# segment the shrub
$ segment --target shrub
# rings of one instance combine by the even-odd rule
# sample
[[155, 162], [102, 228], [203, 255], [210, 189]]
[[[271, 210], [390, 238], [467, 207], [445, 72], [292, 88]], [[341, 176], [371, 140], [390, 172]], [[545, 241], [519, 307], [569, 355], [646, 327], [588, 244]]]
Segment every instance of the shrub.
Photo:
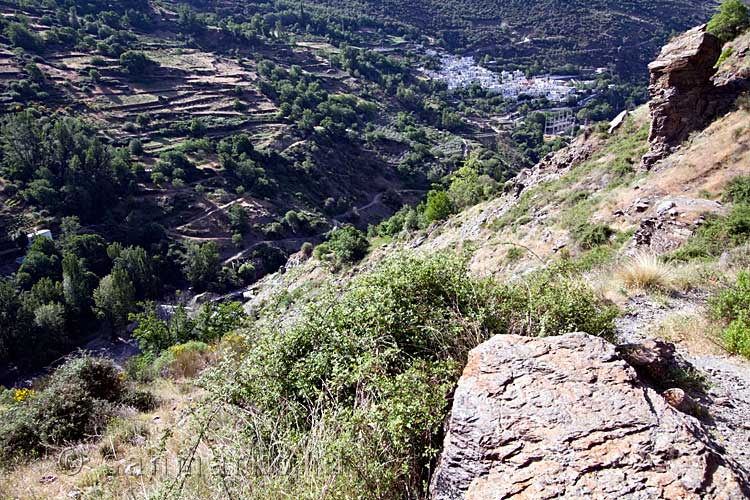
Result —
[[729, 215], [725, 217], [714, 215], [707, 216], [705, 221], [682, 247], [670, 255], [668, 259], [685, 261], [690, 259], [714, 257], [720, 255], [726, 250], [750, 241], [750, 205], [744, 204], [734, 205]]
[[722, 335], [722, 339], [726, 348], [731, 352], [750, 358], [750, 322], [746, 315], [738, 318], [731, 322]]
[[711, 311], [714, 318], [721, 320], [728, 324], [722, 335], [726, 348], [730, 351], [750, 358], [750, 272], [742, 271], [738, 275], [734, 285], [723, 291], [711, 300]]
[[[246, 455], [256, 470], [273, 471], [282, 466], [286, 473], [264, 475], [268, 491], [282, 489], [294, 497], [319, 498], [327, 477], [336, 477], [337, 491], [356, 491], [366, 498], [415, 498], [426, 492], [424, 479], [439, 450], [443, 423], [450, 406], [449, 395], [457, 380], [469, 350], [494, 334], [548, 335], [576, 331], [612, 336], [614, 310], [600, 303], [582, 281], [573, 279], [565, 269], [557, 268], [534, 275], [529, 282], [505, 285], [471, 277], [466, 261], [452, 254], [440, 254], [423, 259], [400, 254], [379, 263], [375, 269], [344, 285], [334, 286], [316, 295], [295, 324], [281, 329], [275, 326], [256, 330], [240, 363], [204, 372], [203, 385], [237, 404], [239, 422], [227, 424], [227, 439], [244, 440], [236, 449], [261, 451]], [[240, 422], [252, 431], [239, 436], [233, 431]], [[245, 409], [253, 408], [251, 418]]]
[[115, 413], [116, 406], [134, 400], [143, 400], [144, 396], [133, 395], [120, 371], [111, 360], [85, 356], [67, 362], [51, 374], [44, 385], [35, 395], [19, 402], [6, 412], [0, 426], [0, 461], [8, 461], [15, 458], [37, 454], [47, 447], [81, 440], [98, 433]]
[[158, 405], [158, 401], [155, 395], [151, 392], [140, 390], [132, 390], [126, 392], [121, 399], [121, 403], [125, 405], [133, 408], [141, 412], [146, 412], [154, 410]]
[[147, 57], [143, 52], [130, 50], [120, 54], [120, 64], [129, 74], [139, 76], [143, 74], [154, 62]]
[[733, 52], [733, 48], [730, 46], [731, 47], [726, 47], [722, 52], [720, 56], [715, 65], [716, 68], [718, 68], [731, 56]]
[[658, 259], [655, 255], [642, 253], [628, 259], [622, 264], [617, 272], [617, 276], [622, 280], [624, 285], [629, 288], [652, 290], [668, 290], [672, 289], [672, 268], [668, 265]]
[[139, 156], [143, 155], [144, 151], [142, 141], [136, 138], [131, 140], [129, 143], [129, 151], [131, 155], [135, 156]]
[[455, 210], [450, 198], [446, 192], [441, 190], [432, 190], [428, 192], [424, 213], [427, 223], [447, 219]]
[[150, 382], [154, 380], [157, 374], [153, 366], [154, 358], [150, 353], [147, 353], [130, 357], [125, 364], [125, 372], [128, 379], [138, 382]]
[[2, 407], [5, 405], [9, 405], [13, 403], [15, 399], [14, 396], [14, 391], [6, 388], [0, 384], [0, 414], [2, 411]]
[[208, 303], [204, 304], [195, 318], [190, 318], [185, 307], [181, 305], [176, 308], [168, 320], [162, 320], [159, 316], [156, 305], [152, 302], [142, 304], [144, 311], [130, 316], [131, 321], [135, 321], [139, 324], [133, 332], [133, 337], [137, 340], [141, 350], [151, 356], [155, 356], [175, 345], [187, 343], [194, 340], [205, 342], [212, 342], [233, 331], [243, 325], [247, 318], [241, 304], [237, 302], [223, 303]]
[[571, 232], [572, 236], [583, 249], [591, 249], [609, 242], [610, 237], [616, 232], [605, 224], [598, 224], [594, 225], [584, 224], [574, 228]]
[[711, 307], [713, 315], [718, 318], [730, 321], [750, 312], [750, 275], [747, 271], [743, 271], [738, 274], [735, 285], [719, 293], [711, 302]]
[[520, 260], [526, 254], [523, 248], [515, 246], [511, 246], [507, 251], [506, 258], [508, 262], [514, 262]]
[[150, 434], [150, 429], [146, 422], [138, 420], [122, 418], [117, 417], [113, 419], [106, 428], [106, 432], [99, 447], [99, 452], [102, 457], [106, 459], [114, 459], [118, 457], [118, 452], [126, 445], [134, 446], [141, 445]]
[[20, 23], [12, 22], [7, 25], [5, 29], [5, 33], [12, 45], [34, 52], [40, 52], [44, 47], [44, 43], [43, 39], [28, 27]]
[[210, 352], [209, 346], [203, 342], [195, 341], [189, 342], [171, 347], [157, 359], [154, 365], [157, 372], [164, 376], [177, 379], [188, 378], [193, 378], [206, 366]]
[[720, 6], [717, 13], [710, 20], [707, 27], [707, 31], [717, 36], [722, 43], [730, 41], [749, 27], [750, 27], [750, 18], [747, 7], [739, 0], [724, 0]]
[[737, 176], [730, 180], [724, 190], [724, 194], [723, 196], [726, 201], [732, 202], [738, 204], [750, 204], [750, 176]]
[[366, 255], [369, 248], [369, 244], [364, 234], [352, 226], [347, 226], [342, 228], [336, 229], [330, 233], [328, 241], [324, 249], [331, 252], [339, 263], [352, 263], [361, 259]]

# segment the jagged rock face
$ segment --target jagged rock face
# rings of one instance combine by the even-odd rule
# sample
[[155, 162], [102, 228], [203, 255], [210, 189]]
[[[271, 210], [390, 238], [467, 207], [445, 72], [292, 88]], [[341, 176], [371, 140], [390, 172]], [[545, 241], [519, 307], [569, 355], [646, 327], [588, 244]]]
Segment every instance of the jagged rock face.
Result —
[[568, 498], [689, 499], [710, 498], [721, 499], [746, 498], [749, 481], [740, 466], [723, 456], [699, 421], [676, 410], [657, 392], [640, 381], [634, 369], [621, 359], [614, 346], [602, 339], [578, 333], [542, 339], [513, 336], [497, 336], [472, 351], [456, 392], [443, 452], [431, 486], [431, 500], [474, 500]]
[[581, 164], [590, 159], [594, 152], [598, 141], [588, 134], [584, 134], [567, 147], [555, 152], [547, 154], [538, 164], [531, 168], [524, 169], [510, 182], [509, 186], [517, 196], [526, 188], [538, 185], [545, 181], [557, 178], [572, 168]]
[[[724, 214], [727, 210], [718, 202], [710, 200], [677, 197], [663, 199], [646, 217], [642, 218], [630, 246], [633, 251], [641, 251], [646, 248], [653, 253], [661, 254], [673, 251], [685, 243], [697, 228], [705, 222], [707, 214]], [[638, 212], [637, 206], [630, 212]]]
[[693, 131], [703, 128], [714, 118], [716, 111], [716, 103], [713, 96], [715, 88], [710, 78], [716, 73], [715, 65], [721, 53], [721, 44], [717, 38], [706, 31], [706, 25], [695, 28], [677, 37], [664, 47], [657, 59], [649, 65], [651, 100], [649, 104], [652, 118], [651, 130], [649, 140], [652, 150], [643, 158], [643, 165], [647, 168], [666, 156]]

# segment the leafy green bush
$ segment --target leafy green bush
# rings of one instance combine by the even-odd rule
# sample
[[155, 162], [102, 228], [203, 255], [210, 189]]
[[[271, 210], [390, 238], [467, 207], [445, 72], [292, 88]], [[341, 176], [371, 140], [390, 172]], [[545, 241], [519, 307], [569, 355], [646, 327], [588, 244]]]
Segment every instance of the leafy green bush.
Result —
[[4, 31], [12, 45], [34, 52], [39, 52], [43, 50], [44, 46], [44, 40], [27, 26], [23, 24], [15, 22], [12, 22], [7, 25]]
[[243, 408], [253, 408], [251, 423], [241, 417], [251, 431], [243, 434], [242, 450], [268, 450], [268, 454], [254, 453], [250, 460], [267, 460], [257, 470], [278, 471], [264, 475], [263, 489], [291, 491], [293, 497], [318, 497], [325, 477], [337, 477], [333, 488], [340, 492], [358, 491], [365, 498], [415, 498], [425, 492], [424, 480], [439, 451], [443, 421], [450, 407], [449, 395], [457, 380], [470, 349], [495, 334], [549, 335], [582, 330], [611, 338], [615, 310], [599, 302], [591, 291], [562, 267], [536, 274], [527, 282], [511, 285], [471, 277], [465, 259], [446, 253], [424, 259], [400, 254], [379, 264], [373, 271], [316, 295], [297, 323], [285, 329], [274, 327], [256, 330], [239, 367], [233, 364], [204, 373], [204, 386]]
[[715, 318], [729, 324], [722, 334], [727, 350], [750, 358], [750, 273], [743, 271], [738, 274], [735, 285], [723, 291], [711, 300], [711, 313]]
[[718, 68], [731, 56], [733, 52], [733, 48], [730, 46], [731, 47], [726, 47], [722, 52], [720, 56], [715, 65], [716, 68]]
[[683, 246], [667, 257], [671, 260], [685, 261], [698, 258], [709, 258], [721, 255], [725, 250], [742, 244], [750, 240], [750, 205], [744, 204], [734, 205], [729, 215], [725, 217], [713, 215], [708, 216], [704, 224], [700, 226]]
[[126, 375], [128, 379], [137, 382], [145, 383], [153, 381], [156, 378], [157, 374], [153, 367], [154, 361], [154, 356], [150, 353], [145, 353], [139, 355], [133, 356], [127, 360], [124, 367]]
[[725, 187], [723, 196], [725, 200], [731, 202], [738, 204], [750, 204], [750, 176], [738, 176], [733, 178], [728, 182], [726, 187]]
[[724, 0], [720, 6], [717, 12], [708, 23], [707, 30], [719, 38], [722, 43], [728, 42], [747, 29], [750, 25], [750, 17], [748, 9], [744, 3], [739, 0]]
[[722, 334], [722, 338], [727, 349], [731, 352], [750, 358], [750, 320], [747, 315], [743, 315], [732, 321]]
[[446, 219], [456, 211], [450, 198], [446, 192], [441, 190], [432, 190], [428, 192], [427, 199], [424, 211], [426, 222], [429, 223]]
[[161, 319], [154, 302], [142, 303], [143, 311], [139, 313], [130, 315], [130, 320], [138, 323], [137, 327], [133, 332], [133, 336], [138, 342], [140, 349], [151, 356], [155, 356], [175, 345], [182, 344], [192, 341], [212, 342], [243, 325], [248, 318], [241, 304], [237, 302], [223, 303], [207, 303], [203, 305], [195, 318], [190, 318], [186, 308], [182, 305], [177, 306], [170, 317], [166, 320]]
[[353, 263], [360, 260], [366, 255], [369, 248], [369, 244], [364, 234], [352, 226], [348, 226], [334, 230], [331, 232], [327, 242], [318, 246], [314, 252], [315, 257], [321, 259], [330, 259], [340, 264]]
[[591, 249], [609, 242], [610, 238], [616, 232], [607, 225], [603, 224], [590, 225], [592, 224], [584, 224], [574, 228], [571, 232], [572, 236], [579, 244], [583, 249]]
[[125, 377], [111, 360], [86, 356], [68, 361], [51, 374], [38, 392], [13, 405], [4, 415], [0, 427], [0, 461], [5, 462], [13, 459], [36, 455], [47, 447], [78, 441], [97, 434], [115, 413], [117, 405], [134, 403], [142, 407], [149, 396], [134, 391], [125, 382]]

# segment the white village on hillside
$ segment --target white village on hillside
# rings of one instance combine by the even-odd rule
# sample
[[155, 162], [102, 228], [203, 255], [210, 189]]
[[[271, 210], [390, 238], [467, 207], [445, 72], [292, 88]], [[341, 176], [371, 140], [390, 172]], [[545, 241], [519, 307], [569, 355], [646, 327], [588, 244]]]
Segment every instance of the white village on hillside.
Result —
[[462, 57], [448, 54], [439, 54], [434, 51], [428, 51], [428, 55], [440, 57], [440, 69], [436, 71], [425, 69], [421, 70], [431, 78], [446, 82], [449, 90], [465, 88], [474, 83], [478, 84], [482, 87], [510, 99], [516, 99], [521, 95], [527, 95], [537, 98], [546, 97], [549, 101], [557, 103], [565, 102], [576, 90], [571, 81], [564, 79], [547, 76], [540, 76], [529, 78], [521, 71], [503, 71], [499, 74], [477, 65], [471, 56]]

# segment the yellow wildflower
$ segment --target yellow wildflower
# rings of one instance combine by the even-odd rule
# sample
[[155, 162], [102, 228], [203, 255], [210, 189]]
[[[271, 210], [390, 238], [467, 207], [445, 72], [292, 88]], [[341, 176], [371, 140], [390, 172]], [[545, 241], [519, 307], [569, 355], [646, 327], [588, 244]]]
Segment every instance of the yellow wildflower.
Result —
[[35, 392], [33, 389], [23, 388], [15, 390], [14, 399], [17, 402], [22, 402], [34, 396]]

